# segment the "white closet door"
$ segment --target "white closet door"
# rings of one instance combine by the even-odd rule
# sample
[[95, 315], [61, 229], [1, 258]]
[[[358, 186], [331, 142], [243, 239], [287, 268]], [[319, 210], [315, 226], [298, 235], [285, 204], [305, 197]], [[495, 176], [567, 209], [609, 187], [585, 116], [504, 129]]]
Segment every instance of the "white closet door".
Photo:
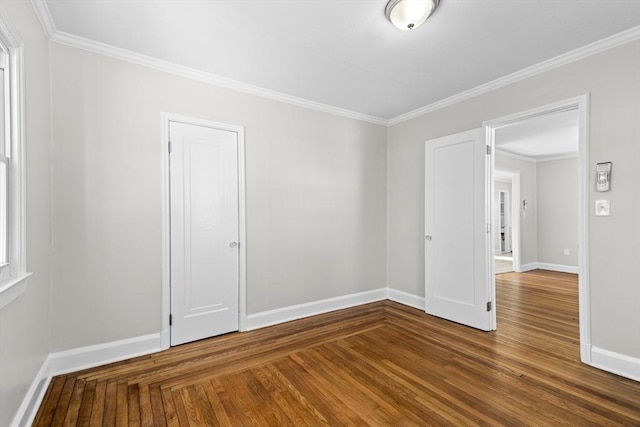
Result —
[[170, 145], [171, 261], [171, 346], [238, 330], [239, 314], [239, 241], [238, 136], [236, 132], [180, 123], [170, 122]]

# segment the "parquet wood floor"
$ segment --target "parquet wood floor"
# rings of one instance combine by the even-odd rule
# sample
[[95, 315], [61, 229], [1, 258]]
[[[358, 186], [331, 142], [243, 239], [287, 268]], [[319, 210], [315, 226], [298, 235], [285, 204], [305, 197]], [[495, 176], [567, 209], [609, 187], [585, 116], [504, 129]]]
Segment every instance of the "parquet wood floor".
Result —
[[640, 383], [583, 365], [579, 362], [577, 284], [575, 275], [537, 270], [525, 274], [509, 273], [497, 276], [498, 331], [486, 333], [455, 324], [390, 301], [382, 301], [249, 332], [236, 333], [175, 347], [163, 352], [53, 378], [36, 418], [35, 426], [256, 426], [329, 426], [518, 425], [617, 425], [640, 426]]

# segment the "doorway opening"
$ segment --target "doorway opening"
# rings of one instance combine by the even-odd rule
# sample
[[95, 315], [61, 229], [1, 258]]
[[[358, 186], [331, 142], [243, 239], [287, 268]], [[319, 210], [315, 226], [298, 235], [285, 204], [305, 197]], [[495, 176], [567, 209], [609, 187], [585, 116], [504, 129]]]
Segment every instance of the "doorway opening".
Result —
[[[563, 264], [562, 260], [554, 262], [538, 262], [537, 223], [531, 226], [537, 219], [536, 186], [531, 187], [531, 178], [525, 179], [524, 168], [536, 178], [536, 161], [566, 158], [577, 155], [577, 211], [572, 220], [577, 226], [577, 243], [572, 247], [558, 247], [561, 257], [573, 253], [576, 265], [571, 272], [578, 272], [580, 343], [581, 360], [590, 364], [589, 295], [587, 271], [588, 267], [588, 191], [589, 179], [588, 156], [588, 96], [587, 95], [486, 122], [487, 136], [492, 153], [488, 179], [490, 186], [487, 203], [492, 212], [491, 246], [494, 250], [488, 263], [492, 266], [489, 278], [491, 297], [495, 302], [496, 292], [495, 275], [497, 271], [495, 263], [496, 251], [508, 248], [508, 243], [501, 240], [510, 238], [514, 271], [519, 272], [542, 268], [568, 271], [555, 268]], [[511, 222], [504, 221], [506, 227], [512, 227], [503, 232], [500, 216], [500, 202], [506, 200], [501, 191], [507, 192], [506, 188], [500, 189], [499, 181], [511, 183]], [[554, 143], [548, 132], [552, 128], [559, 133], [573, 131], [577, 139], [577, 150], [572, 151], [558, 147], [558, 142]], [[534, 134], [537, 127], [539, 135], [537, 144], [521, 136]], [[570, 117], [575, 120], [571, 129], [567, 124], [559, 125]], [[519, 171], [518, 186], [514, 185], [512, 173]], [[553, 181], [553, 177], [544, 169], [543, 178]], [[496, 310], [492, 314], [492, 327], [496, 328]], [[541, 198], [547, 198], [547, 192], [541, 191]], [[529, 166], [515, 167], [529, 161]], [[516, 186], [520, 194], [515, 194]], [[520, 135], [515, 139], [509, 136]]]
[[521, 272], [520, 259], [520, 217], [517, 213], [519, 209], [520, 191], [520, 170], [500, 169], [496, 167], [493, 172], [494, 203], [493, 208], [494, 215], [492, 219], [494, 238], [494, 256], [495, 274], [512, 271]]

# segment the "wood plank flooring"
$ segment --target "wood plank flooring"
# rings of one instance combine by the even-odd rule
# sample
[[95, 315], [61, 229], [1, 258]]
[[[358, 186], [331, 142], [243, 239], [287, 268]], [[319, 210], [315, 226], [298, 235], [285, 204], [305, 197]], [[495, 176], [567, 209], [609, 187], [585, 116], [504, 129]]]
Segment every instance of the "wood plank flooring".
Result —
[[537, 270], [523, 274], [509, 273], [497, 276], [498, 331], [487, 333], [458, 325], [390, 301], [374, 303], [246, 333], [236, 333], [175, 347], [164, 352], [53, 378], [36, 418], [35, 426], [220, 426], [312, 426], [516, 425], [617, 425], [640, 426], [640, 383], [582, 365], [579, 360], [577, 283], [575, 275]]

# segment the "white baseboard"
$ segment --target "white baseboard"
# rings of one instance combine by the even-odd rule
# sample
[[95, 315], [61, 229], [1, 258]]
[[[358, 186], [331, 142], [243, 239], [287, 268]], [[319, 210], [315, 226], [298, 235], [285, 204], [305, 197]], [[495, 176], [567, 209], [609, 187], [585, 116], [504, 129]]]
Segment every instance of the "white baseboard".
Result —
[[537, 269], [549, 270], [552, 271], [570, 273], [575, 274], [579, 274], [579, 267], [575, 266], [571, 266], [563, 265], [548, 263], [536, 262], [521, 265], [519, 272], [525, 272]]
[[50, 372], [51, 376], [58, 375], [94, 367], [127, 359], [160, 351], [162, 348], [161, 337], [160, 333], [148, 335], [90, 346], [50, 354]]
[[51, 377], [49, 373], [50, 363], [50, 357], [47, 357], [44, 362], [28, 390], [11, 424], [12, 427], [22, 427], [31, 426], [34, 420], [40, 405], [43, 399], [49, 384]]
[[[168, 338], [167, 330], [159, 333], [49, 354], [29, 389], [12, 423], [12, 427], [30, 426], [33, 421], [50, 381], [53, 376], [98, 366], [160, 351]], [[249, 315], [244, 320], [248, 331], [306, 317], [377, 301], [388, 299], [405, 305], [424, 310], [424, 298], [402, 291], [390, 288], [383, 288], [375, 290], [332, 298]], [[595, 347], [591, 347], [591, 351], [585, 352], [590, 355], [590, 365], [640, 382], [640, 359], [631, 357]], [[537, 262], [522, 267], [540, 268]]]
[[556, 264], [537, 262], [537, 268], [540, 269], [566, 273], [579, 274], [579, 267], [575, 266], [562, 265]]
[[636, 358], [617, 353], [593, 346], [591, 349], [591, 366], [640, 382], [640, 358]]
[[377, 301], [383, 300], [387, 298], [387, 288], [382, 288], [376, 290], [347, 295], [318, 301], [311, 302], [248, 315], [243, 321], [247, 331], [257, 329], [307, 317]]
[[402, 291], [390, 288], [387, 288], [387, 298], [390, 300], [409, 306], [422, 310], [425, 310], [425, 298], [418, 296]]
[[525, 272], [537, 269], [538, 267], [536, 262], [533, 263], [523, 264], [522, 263], [518, 272]]
[[161, 350], [165, 350], [169, 348], [170, 348], [170, 330], [168, 329], [163, 329], [160, 334], [160, 342]]
[[49, 354], [31, 385], [12, 423], [12, 427], [30, 426], [33, 422], [51, 379], [54, 376], [102, 365], [156, 352], [161, 350], [161, 333], [154, 334], [90, 346]]

